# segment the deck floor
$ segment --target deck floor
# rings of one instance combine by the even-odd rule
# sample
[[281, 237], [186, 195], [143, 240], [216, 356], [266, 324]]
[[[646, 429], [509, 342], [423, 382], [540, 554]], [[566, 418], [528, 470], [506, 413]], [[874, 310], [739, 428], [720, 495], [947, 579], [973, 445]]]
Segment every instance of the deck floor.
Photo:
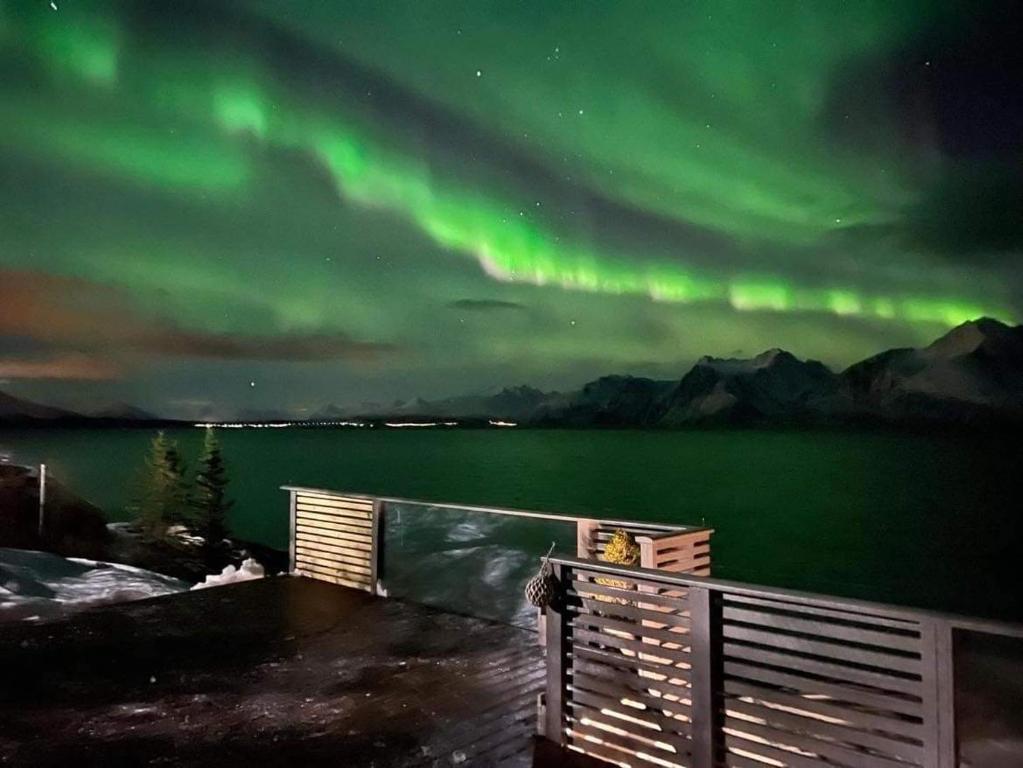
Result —
[[533, 765], [536, 696], [543, 686], [543, 664], [535, 633], [304, 579], [279, 577], [94, 610], [51, 624], [4, 626], [0, 631], [0, 764], [23, 766], [227, 766], [370, 766]]

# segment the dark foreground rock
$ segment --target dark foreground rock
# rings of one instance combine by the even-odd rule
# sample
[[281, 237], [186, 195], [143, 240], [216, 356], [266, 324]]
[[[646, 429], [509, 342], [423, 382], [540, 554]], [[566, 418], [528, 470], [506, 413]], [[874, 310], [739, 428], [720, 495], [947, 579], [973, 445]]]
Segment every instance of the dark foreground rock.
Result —
[[39, 478], [31, 468], [9, 464], [0, 464], [0, 547], [50, 552], [65, 557], [75, 557], [126, 564], [192, 582], [202, 581], [206, 575], [220, 572], [227, 564], [236, 566], [249, 557], [256, 559], [270, 575], [285, 572], [288, 567], [288, 553], [255, 543], [238, 540], [225, 541], [222, 546], [209, 550], [199, 546], [185, 530], [162, 541], [147, 541], [135, 533], [130, 525], [120, 524], [109, 526], [102, 510], [79, 497], [50, 476], [47, 480], [46, 507], [41, 530], [39, 508]]
[[48, 477], [45, 515], [40, 528], [39, 495], [39, 478], [30, 468], [0, 463], [0, 547], [49, 551], [67, 557], [81, 557], [93, 559], [104, 559], [112, 539], [102, 510], [77, 496], [57, 481]]

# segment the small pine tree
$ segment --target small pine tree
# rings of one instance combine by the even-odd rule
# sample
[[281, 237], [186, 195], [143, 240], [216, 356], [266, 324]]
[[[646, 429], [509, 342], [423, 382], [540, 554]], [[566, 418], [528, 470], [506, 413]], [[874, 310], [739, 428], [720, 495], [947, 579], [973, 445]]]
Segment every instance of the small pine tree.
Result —
[[181, 454], [175, 441], [169, 441], [165, 452], [164, 461], [168, 475], [168, 494], [165, 518], [168, 525], [182, 525], [189, 527], [192, 521], [191, 508], [191, 491], [187, 477], [187, 466]]
[[220, 443], [213, 428], [207, 427], [204, 440], [203, 450], [199, 461], [195, 483], [195, 491], [192, 502], [195, 513], [193, 517], [193, 531], [204, 539], [206, 552], [212, 553], [221, 547], [223, 541], [229, 534], [226, 517], [232, 503], [226, 496], [228, 477]]
[[134, 506], [135, 520], [144, 538], [150, 541], [160, 541], [165, 539], [168, 526], [181, 521], [186, 511], [187, 486], [185, 482], [183, 464], [175, 443], [167, 438], [161, 430], [153, 439], [139, 480]]

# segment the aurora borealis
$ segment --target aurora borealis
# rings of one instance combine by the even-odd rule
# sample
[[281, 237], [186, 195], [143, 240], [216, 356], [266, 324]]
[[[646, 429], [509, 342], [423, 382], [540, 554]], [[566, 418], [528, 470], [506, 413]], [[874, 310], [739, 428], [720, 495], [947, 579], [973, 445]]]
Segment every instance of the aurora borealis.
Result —
[[982, 315], [1019, 322], [1023, 282], [1018, 260], [1023, 242], [1023, 117], [1018, 8], [962, 2], [426, 3], [2, 0], [0, 12], [0, 378], [6, 390], [70, 404], [125, 399], [171, 415], [226, 414], [245, 406], [307, 412], [325, 404], [453, 394], [520, 382], [564, 388], [609, 371], [673, 377], [700, 355], [751, 355], [775, 345], [838, 367], [886, 347], [923, 343], [955, 324]]

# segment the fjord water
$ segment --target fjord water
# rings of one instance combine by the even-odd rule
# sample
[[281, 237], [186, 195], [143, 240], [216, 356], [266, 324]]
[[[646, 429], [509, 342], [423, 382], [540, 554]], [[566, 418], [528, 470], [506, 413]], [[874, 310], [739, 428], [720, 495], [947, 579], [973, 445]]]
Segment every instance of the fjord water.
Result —
[[[713, 526], [713, 571], [718, 577], [972, 614], [1023, 620], [1023, 496], [1023, 447], [1006, 437], [912, 435], [891, 433], [747, 431], [396, 430], [259, 429], [220, 431], [236, 504], [230, 520], [237, 536], [282, 548], [287, 544], [287, 496], [278, 486], [292, 484], [442, 502], [503, 506], [619, 519], [631, 518]], [[0, 450], [25, 463], [47, 462], [53, 475], [120, 521], [152, 432], [147, 430], [42, 430], [0, 431]], [[199, 428], [171, 430], [192, 465], [203, 435]], [[433, 545], [429, 517], [408, 530], [417, 540], [409, 552], [428, 553]], [[436, 547], [450, 539], [449, 522], [437, 515]], [[536, 539], [531, 561], [547, 548]]]

